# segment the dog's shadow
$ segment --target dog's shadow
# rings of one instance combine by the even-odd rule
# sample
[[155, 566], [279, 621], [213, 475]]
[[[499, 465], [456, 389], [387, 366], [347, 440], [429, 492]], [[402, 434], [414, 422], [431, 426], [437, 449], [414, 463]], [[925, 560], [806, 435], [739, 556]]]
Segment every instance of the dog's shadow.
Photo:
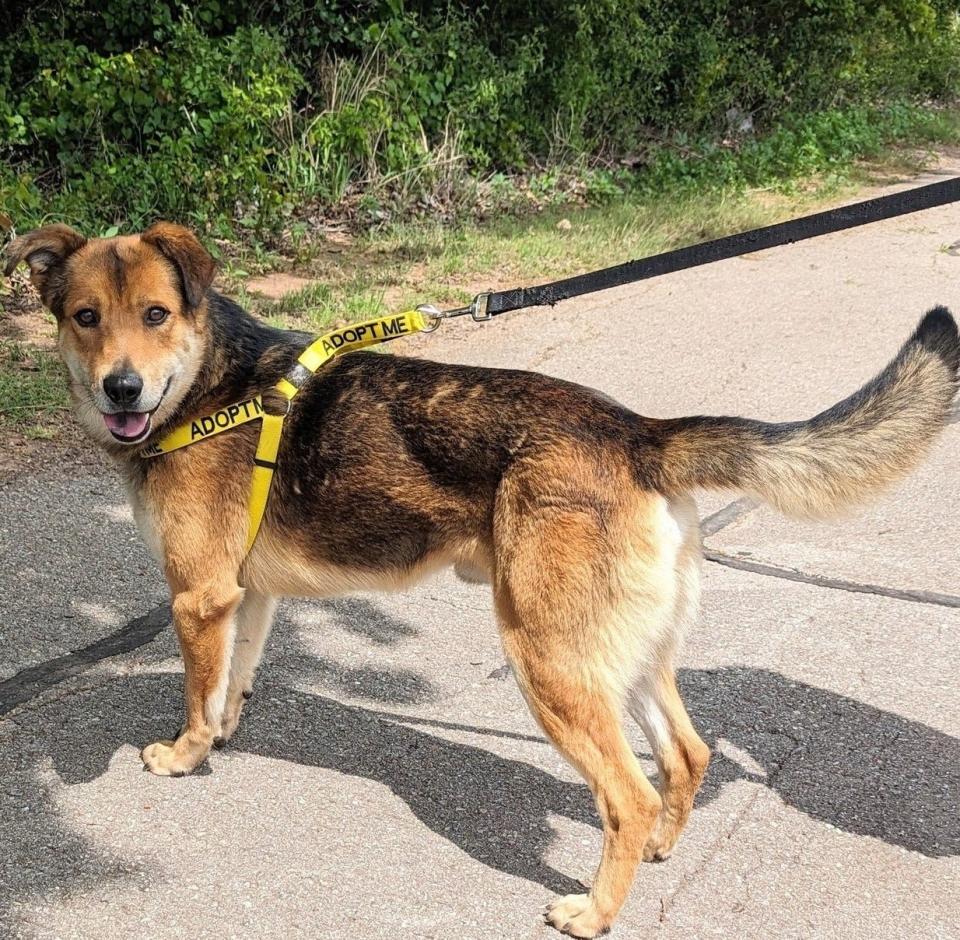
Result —
[[[960, 799], [960, 741], [925, 725], [766, 670], [734, 666], [716, 671], [683, 670], [680, 683], [690, 710], [715, 753], [698, 805], [712, 802], [726, 782], [747, 778], [772, 787], [789, 805], [848, 832], [872, 837], [933, 857], [960, 854], [956, 808]], [[597, 826], [591, 795], [585, 786], [564, 782], [524, 761], [511, 759], [422, 729], [430, 720], [413, 719], [295, 689], [268, 667], [232, 748], [249, 754], [323, 768], [378, 781], [400, 797], [423, 823], [484, 864], [559, 892], [578, 891], [577, 882], [551, 868], [542, 858], [553, 837], [550, 814]], [[181, 677], [170, 673], [119, 677], [83, 706], [96, 711], [97, 733], [88, 737], [69, 721], [49, 738], [50, 752], [60, 777], [68, 783], [88, 781], [103, 773], [120, 739], [136, 745], [167, 735], [181, 708]], [[753, 769], [717, 752], [717, 739], [728, 740], [760, 766]]]
[[[696, 726], [714, 751], [709, 772], [697, 800], [699, 806], [714, 800], [725, 782], [747, 778], [768, 785], [790, 806], [846, 832], [871, 837], [932, 857], [960, 855], [960, 740], [927, 725], [833, 692], [790, 679], [770, 670], [737, 666], [711, 670], [680, 670], [680, 689]], [[728, 741], [759, 765], [759, 773], [717, 752], [718, 740]]]
[[[403, 723], [403, 718], [277, 683], [266, 669], [230, 748], [247, 754], [322, 768], [377, 781], [401, 798], [424, 824], [482, 863], [540, 884], [560, 894], [583, 889], [573, 879], [552, 869], [542, 858], [554, 834], [548, 816], [553, 813], [596, 826], [592, 799], [586, 786], [565, 782], [523, 761], [501, 757], [479, 747], [454, 742]], [[164, 673], [120, 677], [76, 703], [76, 721], [64, 722], [48, 733], [49, 754], [60, 779], [69, 784], [89, 782], [103, 774], [121, 741], [136, 746], [169, 736], [182, 711], [182, 676]], [[202, 772], [216, 772], [217, 752]], [[95, 734], [85, 734], [85, 720], [95, 721]], [[97, 712], [91, 719], [83, 715], [82, 708]]]

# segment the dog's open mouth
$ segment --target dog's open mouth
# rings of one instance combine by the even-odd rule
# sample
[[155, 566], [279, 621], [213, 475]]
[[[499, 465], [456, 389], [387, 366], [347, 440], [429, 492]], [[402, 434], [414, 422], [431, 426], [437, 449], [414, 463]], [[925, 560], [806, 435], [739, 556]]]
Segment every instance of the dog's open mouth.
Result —
[[120, 412], [111, 414], [104, 413], [103, 418], [106, 426], [116, 440], [128, 444], [135, 443], [142, 440], [150, 433], [152, 412]]
[[117, 441], [126, 444], [133, 444], [141, 442], [150, 434], [152, 427], [152, 416], [158, 409], [165, 398], [173, 380], [172, 376], [167, 379], [159, 400], [153, 409], [149, 411], [125, 411], [113, 413], [101, 412], [106, 427]]

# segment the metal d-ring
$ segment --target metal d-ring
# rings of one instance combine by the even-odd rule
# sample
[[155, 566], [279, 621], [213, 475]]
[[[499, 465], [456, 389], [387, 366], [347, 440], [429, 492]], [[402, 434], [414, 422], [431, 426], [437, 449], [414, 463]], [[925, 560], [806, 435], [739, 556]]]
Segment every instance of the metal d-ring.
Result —
[[[289, 413], [291, 409], [291, 400], [280, 393], [274, 388], [268, 389], [265, 394], [269, 395], [269, 401], [261, 394], [261, 405], [265, 413], [271, 416], [285, 418]], [[276, 391], [276, 394], [270, 394]]]
[[440, 326], [444, 313], [435, 306], [431, 304], [424, 304], [419, 306], [415, 309], [428, 317], [429, 325], [423, 328], [420, 332], [429, 333], [436, 331]]

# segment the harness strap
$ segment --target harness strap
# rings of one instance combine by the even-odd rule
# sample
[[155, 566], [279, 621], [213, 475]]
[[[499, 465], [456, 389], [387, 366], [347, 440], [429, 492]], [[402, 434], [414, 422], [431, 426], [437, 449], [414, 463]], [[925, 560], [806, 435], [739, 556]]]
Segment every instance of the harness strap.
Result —
[[196, 443], [253, 420], [261, 420], [260, 434], [254, 458], [248, 508], [248, 525], [246, 551], [250, 551], [257, 537], [267, 506], [282, 436], [283, 422], [289, 410], [289, 403], [317, 370], [332, 359], [340, 355], [418, 332], [428, 332], [436, 327], [436, 322], [428, 313], [413, 310], [354, 324], [323, 334], [302, 352], [296, 363], [273, 388], [286, 400], [287, 407], [281, 414], [272, 414], [266, 410], [260, 394], [179, 426], [143, 451], [143, 457], [153, 458]]
[[156, 457], [187, 446], [251, 421], [259, 419], [263, 416], [263, 406], [261, 396], [257, 395], [249, 399], [229, 405], [213, 413], [196, 419], [179, 427], [165, 435], [160, 441], [151, 444], [141, 453], [146, 457]]
[[249, 552], [255, 542], [266, 508], [277, 461], [284, 419], [284, 415], [263, 414], [260, 435], [254, 459], [248, 507], [248, 525], [246, 551]]

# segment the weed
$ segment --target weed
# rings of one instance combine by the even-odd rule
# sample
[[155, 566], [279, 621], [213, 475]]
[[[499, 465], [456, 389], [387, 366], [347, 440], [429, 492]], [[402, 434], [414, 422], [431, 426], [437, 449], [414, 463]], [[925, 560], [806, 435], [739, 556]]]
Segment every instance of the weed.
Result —
[[55, 354], [36, 349], [23, 343], [11, 341], [0, 341], [0, 424], [22, 428], [42, 426], [47, 419], [66, 408], [67, 396], [65, 378], [59, 359]]

